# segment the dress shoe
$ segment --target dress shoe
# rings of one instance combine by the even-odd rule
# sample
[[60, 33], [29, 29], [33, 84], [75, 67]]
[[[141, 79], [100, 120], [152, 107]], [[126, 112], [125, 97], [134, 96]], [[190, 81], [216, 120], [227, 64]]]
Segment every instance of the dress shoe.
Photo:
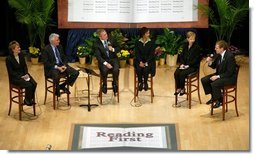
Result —
[[105, 95], [107, 92], [107, 85], [103, 84], [102, 89], [102, 91]]
[[70, 91], [65, 87], [59, 89], [63, 90], [64, 93], [69, 94], [70, 94]]
[[218, 101], [217, 100], [213, 106], [213, 108], [219, 108], [222, 104], [222, 103]]
[[34, 105], [31, 103], [33, 102], [26, 99], [24, 99], [24, 105], [30, 106]]
[[179, 96], [183, 96], [185, 93], [185, 89], [182, 89], [180, 92]]
[[180, 93], [181, 89], [179, 87], [174, 94], [174, 95], [178, 95]]
[[143, 87], [143, 83], [141, 83], [143, 82], [139, 83], [138, 87], [140, 92], [141, 90], [142, 92]]
[[208, 105], [213, 103], [213, 100], [211, 99], [205, 103]]
[[61, 93], [60, 95], [60, 90], [56, 89], [55, 94], [57, 97], [60, 97]]
[[144, 90], [147, 91], [148, 89], [148, 83], [146, 81], [144, 84]]

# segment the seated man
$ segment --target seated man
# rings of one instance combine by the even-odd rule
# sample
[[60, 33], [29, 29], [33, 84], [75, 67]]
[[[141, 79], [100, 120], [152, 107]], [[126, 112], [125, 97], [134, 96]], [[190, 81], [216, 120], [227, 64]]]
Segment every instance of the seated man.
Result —
[[[46, 46], [43, 52], [42, 53], [42, 59], [44, 63], [44, 68], [45, 76], [49, 78], [52, 78], [54, 83], [56, 84], [56, 94], [59, 98], [60, 94], [60, 89], [61, 89], [66, 93], [70, 94], [70, 92], [66, 87], [66, 85], [74, 86], [73, 85], [77, 78], [80, 72], [76, 70], [71, 67], [67, 64], [67, 60], [62, 47], [59, 43], [60, 43], [59, 35], [54, 33], [50, 34], [49, 39], [50, 44]], [[65, 82], [60, 85], [59, 86], [60, 76], [61, 74], [65, 74], [68, 78]]]
[[113, 81], [112, 85], [114, 93], [114, 94], [117, 92], [118, 88], [117, 83], [119, 75], [119, 62], [116, 52], [120, 50], [120, 48], [118, 47], [113, 47], [113, 45], [109, 42], [107, 32], [103, 29], [98, 29], [96, 32], [99, 38], [98, 39], [94, 44], [95, 53], [98, 60], [98, 65], [103, 82], [102, 89], [102, 91], [105, 95], [107, 92], [107, 79], [109, 71], [112, 71], [113, 77]]
[[208, 57], [206, 61], [208, 62], [208, 65], [214, 69], [216, 68], [216, 72], [212, 74], [206, 76], [201, 79], [202, 84], [205, 92], [205, 94], [211, 94], [211, 99], [205, 104], [211, 104], [215, 103], [212, 108], [217, 108], [221, 106], [222, 98], [221, 90], [225, 85], [229, 85], [237, 83], [236, 82], [237, 77], [236, 72], [236, 64], [235, 59], [233, 54], [227, 51], [227, 44], [224, 40], [217, 41], [215, 46], [215, 50], [218, 55], [219, 56], [214, 59], [210, 57]]

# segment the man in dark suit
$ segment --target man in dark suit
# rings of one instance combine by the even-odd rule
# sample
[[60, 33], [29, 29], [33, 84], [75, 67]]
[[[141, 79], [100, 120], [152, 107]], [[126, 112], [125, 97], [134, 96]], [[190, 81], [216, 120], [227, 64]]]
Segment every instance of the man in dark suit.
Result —
[[[60, 44], [59, 34], [52, 33], [49, 37], [49, 40], [50, 44], [46, 46], [43, 52], [42, 53], [42, 59], [44, 63], [44, 68], [45, 76], [53, 79], [53, 81], [56, 85], [56, 94], [59, 98], [60, 94], [60, 89], [64, 91], [66, 93], [70, 94], [70, 92], [66, 87], [66, 85], [74, 86], [73, 85], [77, 78], [79, 74], [79, 72], [71, 67], [67, 64], [67, 60], [62, 47]], [[59, 84], [60, 76], [61, 74], [65, 74], [68, 77], [66, 81], [60, 85]]]
[[117, 83], [119, 75], [119, 62], [118, 58], [116, 54], [120, 49], [119, 47], [114, 47], [110, 42], [108, 39], [108, 36], [106, 30], [102, 29], [98, 29], [96, 32], [99, 38], [98, 39], [94, 44], [95, 53], [98, 61], [98, 68], [99, 66], [101, 76], [103, 81], [102, 91], [105, 95], [107, 92], [107, 79], [109, 71], [112, 71], [113, 77], [113, 83], [112, 83], [114, 94], [117, 92], [118, 88]]
[[208, 65], [214, 69], [216, 69], [216, 72], [212, 74], [206, 76], [201, 79], [202, 84], [205, 92], [205, 94], [211, 94], [211, 99], [205, 104], [213, 104], [214, 102], [213, 108], [217, 108], [221, 105], [222, 99], [221, 89], [224, 87], [222, 86], [234, 84], [236, 83], [237, 74], [236, 76], [236, 64], [235, 59], [233, 54], [227, 51], [227, 44], [225, 41], [221, 40], [217, 41], [215, 46], [215, 50], [218, 55], [217, 57], [213, 59], [214, 58], [208, 57], [207, 59]]

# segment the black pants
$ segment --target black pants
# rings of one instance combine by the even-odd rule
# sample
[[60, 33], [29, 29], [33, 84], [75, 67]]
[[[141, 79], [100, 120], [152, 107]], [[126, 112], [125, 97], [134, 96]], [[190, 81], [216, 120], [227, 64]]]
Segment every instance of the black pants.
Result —
[[191, 73], [195, 72], [197, 69], [195, 68], [190, 67], [186, 69], [181, 69], [177, 68], [174, 74], [175, 82], [177, 90], [178, 88], [183, 89], [184, 89], [185, 83], [185, 78]]
[[58, 70], [56, 69], [52, 69], [47, 76], [48, 77], [53, 79], [53, 81], [56, 85], [56, 89], [58, 92], [59, 88], [59, 83], [61, 74], [64, 74], [68, 77], [66, 81], [62, 84], [64, 85], [68, 85], [73, 86], [74, 82], [75, 82], [79, 75], [79, 71], [78, 71], [71, 67], [67, 65], [66, 67], [67, 67], [65, 71], [62, 73]]
[[11, 83], [15, 85], [19, 86], [23, 88], [25, 88], [25, 99], [29, 101], [33, 101], [31, 100], [36, 101], [34, 100], [35, 98], [35, 92], [37, 85], [37, 84], [31, 75], [28, 76], [30, 76], [30, 80], [28, 81], [22, 80], [24, 79], [16, 80], [12, 81]]
[[201, 80], [204, 90], [205, 94], [208, 95], [206, 94], [211, 94], [212, 96], [213, 101], [215, 101], [221, 99], [222, 96], [221, 91], [225, 85], [229, 85], [234, 84], [236, 83], [236, 79], [234, 78], [220, 78], [214, 81], [210, 80], [210, 78], [214, 75], [216, 74], [211, 74], [209, 75], [208, 75], [202, 78]]
[[144, 83], [142, 82], [147, 83], [150, 71], [150, 66], [142, 67], [141, 67], [138, 65], [136, 65], [136, 73], [138, 77], [138, 83]]
[[103, 81], [103, 85], [104, 83], [106, 86], [107, 82], [107, 78], [110, 71], [113, 75], [113, 84], [117, 85], [117, 83], [119, 75], [119, 61], [116, 57], [116, 59], [111, 59], [107, 62], [111, 64], [113, 68], [110, 69], [108, 68], [103, 64], [99, 64], [100, 73]]

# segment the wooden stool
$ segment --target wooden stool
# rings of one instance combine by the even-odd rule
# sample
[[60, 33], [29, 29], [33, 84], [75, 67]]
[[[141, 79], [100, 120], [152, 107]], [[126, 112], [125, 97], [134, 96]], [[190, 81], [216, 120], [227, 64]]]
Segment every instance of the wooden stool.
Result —
[[[222, 108], [222, 112], [223, 122], [225, 119], [225, 114], [228, 110], [228, 103], [234, 102], [235, 104], [235, 110], [238, 118], [239, 116], [238, 110], [237, 106], [237, 82], [236, 83], [236, 84], [232, 85], [228, 85], [223, 87], [222, 92], [223, 97]], [[236, 81], [237, 81], [238, 78], [238, 75], [240, 66], [238, 64], [236, 67], [237, 78]], [[211, 115], [213, 115], [213, 104], [211, 104]], [[228, 99], [231, 98], [231, 100]], [[226, 110], [225, 108], [226, 105]], [[232, 94], [233, 93], [235, 94]]]
[[[138, 81], [137, 83], [138, 79], [138, 76], [137, 76], [135, 68], [134, 69], [134, 102], [136, 102], [136, 98], [138, 97], [138, 91], [139, 93], [138, 86]], [[154, 94], [153, 85], [153, 75], [152, 77], [150, 73], [148, 77], [148, 82], [150, 82], [150, 87], [148, 87], [148, 90], [152, 91], [151, 92], [151, 103], [153, 103]]]
[[[46, 104], [47, 94], [47, 92], [49, 92], [53, 94], [53, 107], [55, 111], [56, 103], [56, 97], [58, 102], [58, 98], [55, 94], [56, 90], [56, 86], [55, 83], [54, 83], [52, 78], [45, 77], [45, 93], [44, 104]], [[63, 74], [61, 74], [59, 84], [63, 82], [67, 79], [67, 76]], [[67, 103], [68, 107], [70, 105], [69, 100], [69, 94], [65, 93], [60, 91], [60, 94], [66, 94], [67, 96]], [[67, 89], [69, 90], [69, 85], [67, 85]], [[48, 83], [50, 84], [52, 85], [48, 85]]]
[[[187, 96], [187, 100], [189, 105], [189, 109], [191, 109], [191, 98], [192, 100], [191, 94], [196, 91], [198, 92], [198, 96], [200, 104], [202, 104], [200, 97], [199, 84], [199, 68], [198, 70], [192, 73], [191, 73], [186, 77], [185, 82], [186, 91], [185, 93]], [[177, 106], [178, 99], [178, 95], [175, 95], [175, 106]], [[175, 92], [177, 88], [175, 87]], [[196, 81], [196, 85], [195, 83]], [[176, 84], [174, 85], [176, 86]], [[192, 89], [193, 88], [195, 89]]]
[[[23, 105], [24, 99], [25, 89], [10, 83], [9, 84], [9, 89], [10, 99], [10, 103], [8, 115], [10, 115], [12, 106], [12, 102], [17, 103], [19, 106], [19, 120], [23, 119], [22, 118], [22, 114], [24, 103]], [[35, 104], [33, 104], [33, 111], [35, 117], [36, 115]]]
[[[100, 78], [100, 85], [99, 94], [100, 100], [100, 104], [102, 104], [102, 89], [103, 81], [101, 75]], [[111, 86], [113, 81], [113, 76], [112, 72], [109, 72], [107, 80], [107, 82], [108, 83], [109, 83], [109, 81]], [[118, 88], [117, 91], [116, 96], [117, 94], [117, 101], [119, 104], [119, 81], [118, 79], [117, 84]], [[107, 85], [107, 90], [113, 90], [113, 87], [109, 87], [108, 84], [107, 83]]]

